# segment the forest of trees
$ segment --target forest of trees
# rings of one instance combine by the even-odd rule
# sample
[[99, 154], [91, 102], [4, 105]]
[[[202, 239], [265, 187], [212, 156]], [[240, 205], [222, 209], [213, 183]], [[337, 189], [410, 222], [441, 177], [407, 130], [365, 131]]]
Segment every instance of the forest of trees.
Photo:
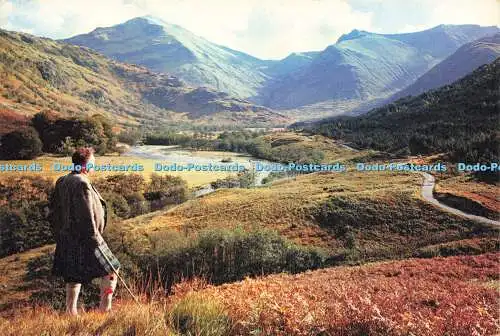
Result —
[[499, 136], [498, 130], [499, 120], [499, 96], [500, 58], [494, 62], [483, 66], [457, 82], [438, 89], [429, 91], [416, 97], [407, 97], [357, 117], [338, 117], [316, 123], [305, 129], [312, 132], [343, 140], [354, 147], [367, 148], [388, 152], [402, 156], [411, 155], [445, 153], [451, 162], [498, 162]]

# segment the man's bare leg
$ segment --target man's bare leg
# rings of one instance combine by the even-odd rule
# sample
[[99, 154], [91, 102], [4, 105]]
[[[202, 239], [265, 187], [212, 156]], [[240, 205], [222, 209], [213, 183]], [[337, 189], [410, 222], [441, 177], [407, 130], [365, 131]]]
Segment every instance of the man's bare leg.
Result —
[[78, 315], [77, 306], [78, 299], [81, 287], [80, 283], [67, 282], [69, 283], [66, 283], [66, 313], [70, 315]]
[[102, 312], [108, 312], [111, 310], [113, 293], [114, 293], [117, 283], [117, 275], [113, 273], [101, 278], [100, 289], [100, 307], [99, 307]]

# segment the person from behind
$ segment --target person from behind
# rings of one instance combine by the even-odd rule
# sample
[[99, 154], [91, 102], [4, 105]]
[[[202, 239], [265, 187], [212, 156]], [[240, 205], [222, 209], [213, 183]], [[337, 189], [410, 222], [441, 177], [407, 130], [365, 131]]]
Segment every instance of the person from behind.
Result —
[[111, 310], [112, 299], [116, 286], [120, 263], [110, 250], [102, 236], [107, 224], [107, 209], [105, 201], [91, 183], [88, 176], [93, 169], [89, 168], [95, 164], [94, 152], [92, 148], [78, 148], [72, 156], [73, 169], [70, 173], [58, 179], [50, 201], [50, 213], [49, 218], [56, 243], [56, 247], [52, 271], [53, 275], [63, 277], [66, 285], [66, 314], [77, 315], [77, 302], [82, 284], [88, 284], [95, 278], [100, 278], [100, 302], [99, 309], [105, 313]]

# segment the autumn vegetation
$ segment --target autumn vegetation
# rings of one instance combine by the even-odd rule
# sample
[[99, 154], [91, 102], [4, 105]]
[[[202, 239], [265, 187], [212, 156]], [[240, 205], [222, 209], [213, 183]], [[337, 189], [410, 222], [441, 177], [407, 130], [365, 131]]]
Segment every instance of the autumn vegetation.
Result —
[[0, 321], [0, 325], [5, 335], [65, 335], [70, 334], [131, 335], [347, 335], [423, 335], [427, 336], [456, 335], [495, 335], [498, 331], [497, 291], [499, 259], [498, 253], [480, 255], [426, 259], [416, 259], [351, 267], [340, 267], [307, 272], [295, 275], [280, 274], [217, 286], [213, 286], [199, 280], [181, 283], [175, 287], [171, 296], [142, 297], [142, 303], [133, 303], [122, 290], [119, 294], [125, 296], [115, 305], [115, 309], [109, 316], [90, 311], [79, 318], [64, 317], [50, 309], [41, 307]]

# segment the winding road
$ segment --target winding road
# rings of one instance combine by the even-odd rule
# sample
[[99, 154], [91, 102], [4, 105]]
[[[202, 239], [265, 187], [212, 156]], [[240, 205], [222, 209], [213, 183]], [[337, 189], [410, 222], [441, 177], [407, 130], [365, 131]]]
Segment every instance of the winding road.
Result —
[[[500, 221], [496, 221], [482, 216], [479, 216], [464, 212], [460, 210], [446, 205], [438, 201], [434, 196], [433, 192], [435, 185], [435, 177], [428, 173], [422, 172], [423, 180], [421, 195], [426, 201], [438, 207], [444, 211], [478, 222], [491, 225], [500, 226]], [[352, 151], [358, 151], [357, 149], [353, 148], [348, 145], [344, 143], [337, 143], [341, 146]]]
[[467, 213], [439, 202], [438, 200], [434, 198], [433, 191], [435, 184], [435, 178], [430, 174], [426, 173], [422, 173], [424, 178], [422, 186], [422, 197], [427, 201], [435, 205], [443, 210], [447, 212], [467, 218], [472, 220], [486, 224], [490, 224], [500, 226], [500, 222], [488, 218]]

